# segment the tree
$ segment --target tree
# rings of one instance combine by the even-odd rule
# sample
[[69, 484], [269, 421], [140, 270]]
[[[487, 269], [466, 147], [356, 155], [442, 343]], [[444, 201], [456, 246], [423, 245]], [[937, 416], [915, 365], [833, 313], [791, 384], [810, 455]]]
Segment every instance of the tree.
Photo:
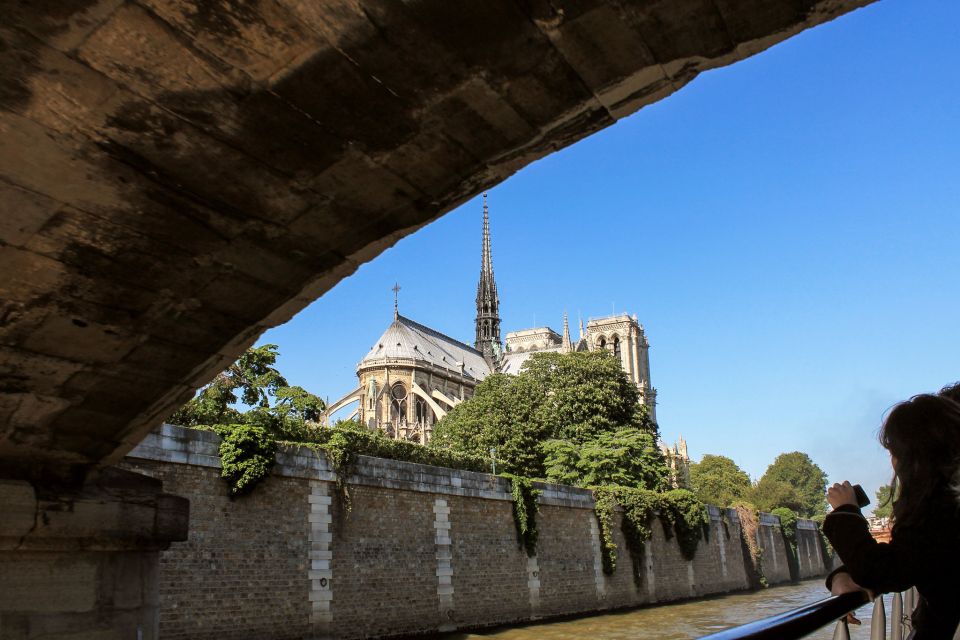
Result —
[[815, 464], [807, 454], [800, 452], [791, 452], [779, 455], [767, 469], [761, 480], [776, 481], [783, 483], [795, 490], [800, 500], [799, 509], [787, 504], [774, 504], [773, 507], [782, 506], [790, 508], [796, 511], [803, 517], [810, 517], [826, 510], [826, 501], [827, 475], [820, 467]]
[[622, 368], [620, 361], [606, 350], [591, 352], [577, 352], [565, 354], [551, 352], [535, 354], [523, 364], [520, 376], [529, 380], [539, 389], [546, 391], [547, 401], [538, 407], [540, 416], [548, 430], [558, 438], [579, 442], [584, 442], [604, 432], [611, 432], [624, 427], [632, 427], [656, 434], [656, 427], [650, 419], [645, 407], [639, 403], [639, 392]]
[[750, 478], [733, 460], [725, 456], [705, 454], [699, 463], [690, 464], [690, 484], [693, 491], [702, 502], [721, 507], [727, 507], [739, 500], [744, 500], [751, 488]]
[[778, 508], [785, 508], [799, 513], [804, 507], [804, 501], [799, 491], [789, 483], [776, 479], [765, 474], [751, 489], [747, 495], [748, 501], [761, 511], [770, 512]]
[[536, 405], [546, 402], [546, 392], [527, 377], [493, 374], [477, 385], [473, 398], [458, 405], [436, 424], [429, 444], [431, 448], [449, 449], [455, 452], [490, 458], [490, 448], [495, 448], [499, 467], [503, 472], [532, 477], [544, 477], [543, 455], [539, 444], [552, 436], [537, 414]]
[[[267, 344], [249, 349], [224, 371], [219, 374], [194, 397], [170, 417], [171, 422], [182, 426], [247, 425], [258, 427], [275, 438], [303, 439], [307, 436], [308, 424], [318, 420], [325, 408], [323, 400], [299, 386], [291, 386], [274, 366], [279, 355], [277, 344]], [[247, 411], [242, 411], [233, 405], [246, 405]]]
[[664, 490], [668, 488], [668, 469], [651, 433], [634, 428], [626, 428], [610, 433], [603, 433], [581, 444], [559, 439], [550, 440], [541, 445], [545, 455], [546, 479], [555, 482], [585, 486], [615, 485], [655, 490]]
[[892, 489], [891, 485], [883, 485], [875, 492], [876, 502], [873, 511], [873, 516], [879, 518], [891, 518], [893, 511], [893, 504], [895, 496], [891, 496]]
[[[476, 387], [473, 398], [458, 405], [435, 426], [430, 446], [487, 458], [491, 447], [497, 448], [498, 468], [512, 474], [545, 478], [547, 449], [542, 445], [547, 441], [558, 440], [576, 447], [578, 451], [567, 450], [563, 444], [552, 444], [547, 448], [554, 453], [554, 477], [565, 477], [571, 483], [583, 483], [582, 472], [586, 465], [601, 475], [600, 467], [607, 468], [610, 462], [595, 447], [609, 445], [616, 449], [608, 454], [613, 458], [622, 458], [621, 448], [644, 452], [639, 459], [663, 462], [659, 450], [646, 452], [647, 442], [640, 443], [635, 434], [624, 433], [614, 441], [597, 441], [601, 435], [632, 429], [650, 435], [650, 442], [656, 442], [656, 428], [638, 400], [638, 390], [609, 351], [568, 353], [534, 353], [516, 376], [494, 373]], [[653, 477], [659, 472], [655, 467], [644, 473], [635, 468], [626, 472], [630, 477]]]

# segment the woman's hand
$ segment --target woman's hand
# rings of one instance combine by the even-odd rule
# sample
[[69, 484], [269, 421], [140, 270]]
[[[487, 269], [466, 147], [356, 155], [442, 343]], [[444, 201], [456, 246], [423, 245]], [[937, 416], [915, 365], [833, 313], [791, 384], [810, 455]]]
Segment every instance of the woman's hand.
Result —
[[[865, 589], [856, 583], [848, 573], [841, 571], [833, 576], [831, 583], [831, 594], [835, 596], [858, 591], [866, 591], [871, 601], [875, 597], [870, 591]], [[854, 613], [852, 612], [847, 614], [847, 621], [849, 624], [860, 625], [861, 621], [855, 617]]]
[[858, 591], [864, 591], [870, 596], [871, 600], [875, 598], [869, 590], [862, 587], [853, 580], [850, 574], [845, 571], [840, 571], [834, 575], [831, 581], [831, 594], [835, 596]]
[[828, 502], [834, 509], [847, 504], [858, 507], [855, 492], [849, 481], [845, 481], [841, 484], [837, 483], [828, 489], [827, 496]]

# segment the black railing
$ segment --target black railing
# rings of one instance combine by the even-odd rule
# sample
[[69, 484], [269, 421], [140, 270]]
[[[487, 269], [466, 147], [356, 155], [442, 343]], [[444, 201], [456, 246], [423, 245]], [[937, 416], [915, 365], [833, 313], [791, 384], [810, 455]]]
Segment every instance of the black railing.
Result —
[[869, 602], [869, 597], [865, 592], [859, 591], [832, 597], [780, 614], [706, 636], [701, 640], [726, 640], [771, 639], [789, 640], [801, 638], [833, 622]]

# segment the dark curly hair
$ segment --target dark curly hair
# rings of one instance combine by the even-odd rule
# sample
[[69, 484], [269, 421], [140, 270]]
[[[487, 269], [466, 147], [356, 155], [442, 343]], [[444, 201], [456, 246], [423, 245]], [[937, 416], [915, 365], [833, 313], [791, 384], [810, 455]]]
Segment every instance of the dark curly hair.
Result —
[[939, 392], [938, 395], [948, 398], [956, 402], [960, 402], [960, 382], [956, 382], [942, 388]]
[[914, 524], [922, 518], [933, 497], [948, 488], [960, 464], [960, 404], [945, 395], [922, 394], [895, 406], [884, 423], [879, 435], [880, 442], [896, 460], [896, 471], [891, 492], [897, 496], [893, 506], [894, 521], [897, 526]]

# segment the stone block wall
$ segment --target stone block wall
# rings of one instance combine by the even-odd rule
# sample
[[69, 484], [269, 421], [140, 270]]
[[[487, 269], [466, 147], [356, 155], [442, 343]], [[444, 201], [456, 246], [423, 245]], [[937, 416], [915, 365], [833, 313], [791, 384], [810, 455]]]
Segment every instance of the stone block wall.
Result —
[[791, 581], [791, 576], [786, 547], [786, 542], [781, 531], [779, 517], [764, 513], [760, 513], [757, 531], [757, 542], [762, 551], [762, 566], [764, 575], [770, 585]]
[[[341, 638], [389, 636], [478, 627], [661, 602], [745, 589], [749, 586], [736, 514], [711, 508], [710, 536], [702, 541], [693, 562], [684, 560], [674, 540], [667, 540], [658, 522], [638, 564], [631, 560], [619, 525], [613, 530], [620, 560], [612, 576], [602, 572], [599, 532], [590, 491], [555, 485], [540, 485], [537, 554], [529, 558], [517, 540], [508, 480], [489, 475], [361, 457], [349, 479], [350, 511], [335, 494], [334, 475], [325, 458], [306, 448], [281, 451], [273, 474], [249, 495], [231, 501], [220, 477], [216, 435], [167, 425], [147, 438], [123, 463], [127, 468], [163, 480], [165, 488], [191, 500], [190, 539], [163, 552], [160, 564], [160, 631], [163, 639], [299, 638], [329, 636]], [[779, 521], [766, 517], [758, 528], [769, 582], [790, 580]], [[823, 572], [814, 549], [802, 565], [811, 574]]]
[[825, 558], [825, 549], [815, 522], [808, 520], [797, 520], [797, 551], [799, 571], [799, 578], [805, 579], [823, 575], [832, 569], [832, 558]]

